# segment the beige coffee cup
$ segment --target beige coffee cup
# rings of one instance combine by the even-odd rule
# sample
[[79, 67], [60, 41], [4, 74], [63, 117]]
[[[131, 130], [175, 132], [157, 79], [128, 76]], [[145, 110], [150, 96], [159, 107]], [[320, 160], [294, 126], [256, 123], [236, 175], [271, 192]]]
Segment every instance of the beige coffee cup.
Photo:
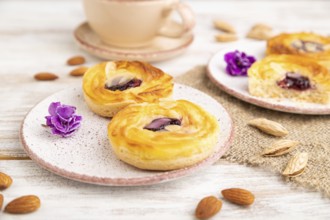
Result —
[[[189, 6], [176, 0], [84, 0], [84, 9], [88, 22], [91, 27], [105, 43], [116, 46], [123, 47], [138, 47], [145, 46], [151, 43], [156, 36], [163, 36], [175, 38], [178, 38], [191, 31], [195, 24], [194, 16]], [[176, 11], [182, 20], [181, 24], [174, 22], [171, 15]]]

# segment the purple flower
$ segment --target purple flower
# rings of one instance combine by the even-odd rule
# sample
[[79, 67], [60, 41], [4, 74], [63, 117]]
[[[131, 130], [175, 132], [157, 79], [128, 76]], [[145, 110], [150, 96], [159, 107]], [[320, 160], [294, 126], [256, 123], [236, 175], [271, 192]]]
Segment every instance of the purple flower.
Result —
[[226, 70], [227, 73], [233, 76], [246, 76], [247, 74], [247, 72], [248, 68], [257, 60], [252, 56], [247, 55], [243, 52], [241, 52], [237, 50], [234, 50], [236, 51], [226, 53], [224, 57], [224, 59], [226, 62], [227, 63]]
[[75, 113], [76, 107], [73, 106], [63, 105], [59, 102], [52, 102], [49, 107], [48, 111], [50, 115], [45, 117], [46, 119], [46, 123], [51, 129], [53, 134], [62, 136], [63, 137], [68, 137], [72, 135], [80, 126], [80, 124], [82, 120], [82, 116], [76, 115]]

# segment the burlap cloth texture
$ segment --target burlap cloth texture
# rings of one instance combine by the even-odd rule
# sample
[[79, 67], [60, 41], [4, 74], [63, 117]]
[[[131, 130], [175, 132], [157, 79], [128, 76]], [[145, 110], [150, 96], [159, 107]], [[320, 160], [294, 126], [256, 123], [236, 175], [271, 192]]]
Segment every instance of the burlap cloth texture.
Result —
[[[291, 181], [297, 185], [309, 188], [309, 189], [321, 191], [325, 196], [330, 197], [330, 116], [318, 116], [302, 115], [287, 113], [264, 109], [242, 101], [225, 93], [216, 86], [207, 78], [205, 66], [197, 66], [183, 75], [179, 76], [175, 81], [195, 88], [209, 95], [215, 99], [227, 109], [234, 123], [234, 139], [232, 145], [223, 158], [229, 161], [249, 165], [263, 167], [279, 175], [285, 168], [290, 158], [298, 152], [308, 152], [309, 156], [309, 160], [304, 173], [300, 176], [289, 178], [283, 176], [283, 181]], [[286, 127], [289, 132], [289, 134], [283, 138], [301, 141], [300, 145], [292, 152], [286, 155], [275, 157], [264, 157], [260, 156], [261, 151], [275, 141], [281, 139], [263, 133], [258, 130], [247, 125], [248, 121], [254, 118], [258, 118], [263, 117], [280, 123]]]

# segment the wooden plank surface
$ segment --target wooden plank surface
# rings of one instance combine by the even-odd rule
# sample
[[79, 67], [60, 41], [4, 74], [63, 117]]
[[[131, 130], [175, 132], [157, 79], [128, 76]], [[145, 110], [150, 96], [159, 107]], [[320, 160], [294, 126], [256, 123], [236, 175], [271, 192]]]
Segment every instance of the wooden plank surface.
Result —
[[[209, 195], [220, 196], [220, 190], [232, 187], [240, 187], [248, 189], [255, 193], [256, 199], [254, 206], [245, 208], [224, 202], [222, 210], [214, 219], [263, 219], [267, 218], [290, 219], [314, 219], [327, 219], [329, 215], [329, 209], [330, 201], [321, 197], [318, 193], [308, 192], [301, 189], [296, 189], [288, 184], [284, 184], [282, 178], [261, 169], [247, 167], [228, 163], [223, 161], [194, 175], [170, 182], [151, 186], [133, 187], [112, 187], [96, 186], [73, 181], [62, 178], [40, 168], [31, 161], [10, 161], [5, 163], [0, 161], [2, 169], [12, 176], [14, 180], [13, 186], [4, 192], [6, 202], [18, 196], [26, 194], [35, 194], [41, 197], [42, 206], [38, 212], [25, 216], [21, 219], [58, 219], [62, 217], [66, 219], [145, 219], [155, 220], [155, 218], [163, 220], [174, 219], [193, 219], [194, 209], [201, 198]], [[3, 214], [4, 219], [17, 219], [7, 214]]]
[[[330, 200], [324, 198], [318, 193], [299, 188], [295, 189], [278, 175], [256, 168], [233, 164], [221, 160], [215, 165], [190, 177], [186, 177], [179, 180], [154, 186], [134, 187], [106, 187], [89, 185], [65, 179], [40, 168], [34, 162], [29, 160], [20, 145], [18, 134], [20, 124], [26, 113], [39, 101], [51, 94], [64, 88], [81, 85], [81, 78], [70, 77], [68, 73], [72, 68], [65, 65], [66, 59], [73, 55], [82, 54], [87, 58], [89, 66], [101, 61], [80, 50], [73, 42], [72, 31], [77, 25], [85, 20], [80, 0], [43, 0], [1, 0], [0, 6], [0, 171], [10, 174], [15, 181], [11, 188], [3, 192], [6, 204], [12, 198], [26, 194], [38, 194], [42, 200], [42, 207], [38, 212], [24, 216], [16, 216], [0, 213], [0, 219], [147, 219], [193, 219], [193, 212], [198, 200], [207, 195], [218, 195], [221, 189], [229, 187], [241, 187], [251, 189], [257, 196], [256, 204], [248, 209], [225, 203], [220, 214], [214, 218], [236, 219], [293, 218], [330, 219]], [[323, 34], [330, 34], [330, 1], [261, 1], [255, 0], [233, 1], [187, 0], [195, 11], [197, 20], [194, 42], [185, 54], [172, 60], [156, 63], [154, 64], [175, 77], [198, 65], [205, 65], [213, 53], [227, 45], [214, 42], [214, 35], [218, 32], [212, 28], [212, 19], [217, 18], [227, 20], [237, 28], [240, 39], [244, 40], [245, 34], [252, 25], [258, 22], [264, 22], [274, 27], [276, 32], [289, 31], [313, 31]], [[60, 79], [54, 82], [36, 82], [32, 76], [39, 71], [50, 71], [59, 75]], [[16, 158], [22, 160], [11, 160]]]

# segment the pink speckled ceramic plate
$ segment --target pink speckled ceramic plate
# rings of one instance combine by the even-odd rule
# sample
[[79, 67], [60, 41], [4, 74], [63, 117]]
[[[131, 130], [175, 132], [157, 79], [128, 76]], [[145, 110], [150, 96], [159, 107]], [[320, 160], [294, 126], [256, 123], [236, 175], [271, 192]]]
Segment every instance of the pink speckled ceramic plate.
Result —
[[[147, 171], [135, 168], [119, 160], [113, 153], [107, 137], [107, 126], [110, 120], [98, 116], [89, 110], [84, 101], [82, 92], [80, 88], [73, 88], [61, 91], [48, 97], [35, 106], [27, 115], [22, 124], [20, 134], [21, 142], [27, 154], [38, 164], [46, 169], [66, 178], [84, 182], [102, 185], [145, 185], [163, 182], [171, 180], [194, 173], [198, 170], [217, 161], [229, 147], [233, 133], [233, 127], [231, 119], [227, 112], [217, 101], [205, 94], [195, 89], [175, 83], [173, 99], [186, 99], [201, 105], [218, 119], [221, 130], [214, 154], [203, 161], [193, 166], [182, 169], [164, 172]], [[41, 126], [45, 123], [44, 116], [48, 115], [48, 107], [50, 103], [55, 101], [59, 101], [63, 104], [73, 105], [77, 107], [77, 114], [83, 115], [83, 121], [81, 126], [75, 135], [69, 138], [61, 138], [51, 134], [49, 128]]]
[[106, 44], [102, 42], [98, 35], [95, 34], [86, 21], [75, 29], [74, 33], [74, 37], [77, 43], [81, 48], [94, 55], [101, 58], [108, 60], [137, 60], [151, 62], [166, 60], [177, 56], [183, 53], [193, 41], [193, 36], [191, 33], [183, 36], [179, 38], [172, 38], [160, 36], [156, 37], [150, 45], [146, 47], [134, 48], [123, 48], [115, 47]]
[[317, 104], [302, 102], [298, 102], [286, 99], [280, 99], [262, 98], [253, 96], [249, 94], [248, 89], [248, 77], [235, 77], [228, 75], [225, 71], [226, 64], [224, 60], [224, 56], [227, 52], [237, 50], [245, 52], [250, 55], [254, 56], [259, 60], [265, 56], [266, 44], [265, 42], [256, 42], [246, 41], [244, 42], [239, 42], [225, 48], [215, 54], [210, 60], [208, 64], [208, 75], [211, 80], [221, 89], [231, 95], [242, 100], [258, 106], [274, 110], [285, 112], [301, 114], [324, 115], [330, 114], [330, 104], [326, 105]]

